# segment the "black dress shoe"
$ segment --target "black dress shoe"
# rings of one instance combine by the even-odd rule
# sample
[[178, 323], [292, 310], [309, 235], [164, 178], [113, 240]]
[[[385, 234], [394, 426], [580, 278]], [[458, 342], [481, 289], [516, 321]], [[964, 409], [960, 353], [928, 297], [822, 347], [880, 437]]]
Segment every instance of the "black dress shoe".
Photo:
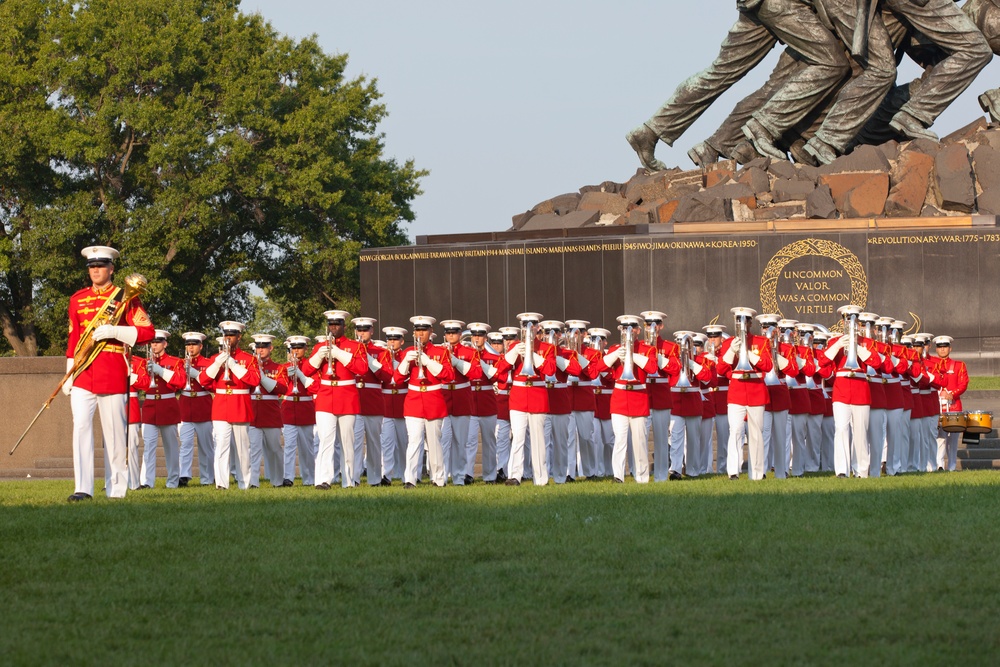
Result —
[[292, 487], [293, 485], [293, 481], [289, 479], [284, 479], [281, 485], [283, 487]]
[[380, 485], [386, 487], [393, 485], [391, 481], [388, 477], [384, 476], [383, 476], [380, 481]]
[[494, 480], [484, 480], [484, 484], [489, 485], [496, 485], [498, 481]]
[[670, 480], [678, 480], [682, 479], [682, 474], [676, 471], [671, 471], [668, 476], [669, 481]]
[[736, 475], [730, 475], [729, 479], [732, 480], [738, 480], [740, 476]]
[[81, 492], [76, 492], [69, 496], [67, 500], [70, 502], [77, 502], [85, 500], [91, 500], [92, 496], [88, 494]]
[[837, 477], [840, 478], [846, 478], [846, 474], [840, 473], [842, 474], [837, 474]]
[[575, 482], [575, 479], [571, 476], [567, 476], [566, 480], [566, 483], [571, 483]]
[[141, 490], [148, 489], [152, 488], [149, 485], [143, 484], [139, 486], [140, 491]]
[[251, 485], [247, 488], [253, 489], [257, 489], [260, 487], [257, 485]]
[[521, 481], [515, 478], [509, 478], [505, 480], [504, 484], [508, 486], [519, 486]]
[[507, 480], [507, 476], [504, 470], [501, 467], [497, 472], [496, 481], [499, 483], [505, 482]]
[[624, 480], [620, 478], [615, 477], [614, 479], [614, 483], [619, 484], [623, 484], [624, 482]]
[[181, 487], [187, 487], [192, 478], [187, 477], [180, 477], [178, 481], [178, 486]]
[[465, 474], [464, 479], [464, 484], [466, 485], [470, 485], [474, 483], [474, 479], [472, 475]]
[[328, 483], [323, 483], [319, 484], [314, 487], [320, 490], [330, 490], [332, 486]]
[[406, 482], [403, 487], [405, 489], [411, 489], [415, 488], [415, 484], [408, 482]]

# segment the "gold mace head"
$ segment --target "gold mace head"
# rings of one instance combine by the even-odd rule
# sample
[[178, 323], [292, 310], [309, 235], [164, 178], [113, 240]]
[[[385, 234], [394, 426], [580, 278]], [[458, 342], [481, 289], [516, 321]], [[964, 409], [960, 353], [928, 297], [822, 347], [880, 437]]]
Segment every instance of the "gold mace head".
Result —
[[124, 299], [129, 300], [141, 295], [145, 292], [148, 282], [145, 277], [138, 273], [134, 273], [125, 278], [125, 290]]

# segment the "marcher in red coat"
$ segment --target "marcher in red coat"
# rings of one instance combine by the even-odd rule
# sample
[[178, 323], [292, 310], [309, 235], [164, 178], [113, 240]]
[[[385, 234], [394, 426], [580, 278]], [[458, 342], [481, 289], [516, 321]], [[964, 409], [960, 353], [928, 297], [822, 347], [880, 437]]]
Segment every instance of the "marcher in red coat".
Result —
[[180, 451], [180, 475], [179, 486], [188, 486], [193, 474], [194, 441], [197, 436], [199, 476], [201, 485], [214, 485], [214, 440], [212, 434], [212, 393], [198, 382], [201, 371], [208, 367], [210, 362], [202, 353], [205, 334], [198, 332], [186, 332], [182, 335], [185, 347], [184, 365], [187, 378], [184, 386], [178, 397], [181, 421], [179, 427]]
[[284, 470], [282, 486], [288, 487], [294, 484], [297, 456], [303, 486], [314, 486], [316, 450], [314, 438], [315, 420], [315, 397], [321, 385], [318, 378], [306, 376], [302, 371], [302, 365], [308, 363], [306, 355], [311, 340], [308, 336], [294, 335], [287, 337], [288, 361], [285, 365], [285, 373], [289, 380], [286, 394], [281, 403], [281, 417], [283, 425], [284, 447]]
[[142, 483], [140, 488], [152, 488], [155, 484], [157, 443], [162, 440], [165, 465], [167, 471], [166, 488], [175, 488], [179, 487], [180, 469], [178, 427], [180, 420], [180, 410], [176, 393], [186, 384], [182, 360], [165, 352], [169, 335], [169, 331], [157, 329], [150, 345], [150, 357], [147, 363], [150, 377], [150, 385], [146, 392], [141, 412], [143, 425], [144, 450], [141, 477]]
[[265, 474], [273, 487], [283, 487], [284, 473], [284, 460], [281, 443], [281, 431], [283, 426], [281, 414], [281, 399], [287, 391], [289, 380], [284, 367], [271, 358], [275, 336], [269, 334], [259, 333], [253, 335], [254, 343], [254, 353], [259, 363], [260, 383], [251, 394], [253, 411], [253, 420], [249, 428], [250, 450], [250, 474], [249, 487], [254, 488], [259, 486], [261, 459], [264, 463]]
[[387, 345], [386, 351], [389, 356], [389, 375], [382, 378], [383, 413], [382, 442], [383, 476], [390, 480], [403, 478], [408, 438], [404, 416], [404, 404], [408, 391], [406, 378], [395, 378], [395, 371], [401, 362], [403, 355], [403, 341], [407, 331], [401, 327], [389, 326], [382, 329]]

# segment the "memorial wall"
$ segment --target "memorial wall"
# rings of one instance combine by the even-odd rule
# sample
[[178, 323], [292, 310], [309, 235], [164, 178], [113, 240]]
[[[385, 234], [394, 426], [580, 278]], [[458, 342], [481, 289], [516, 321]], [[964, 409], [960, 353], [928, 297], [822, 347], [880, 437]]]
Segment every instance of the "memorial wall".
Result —
[[378, 318], [379, 326], [407, 324], [413, 314], [487, 322], [496, 327], [516, 324], [515, 314], [529, 309], [554, 319], [581, 318], [612, 330], [618, 315], [652, 309], [667, 312], [666, 330], [697, 329], [714, 320], [732, 327], [730, 307], [743, 306], [837, 329], [837, 307], [849, 303], [908, 322], [907, 330], [953, 335], [955, 356], [968, 362], [973, 374], [1000, 374], [1000, 316], [997, 293], [1000, 288], [1000, 227], [968, 227], [960, 228], [844, 231], [835, 233], [659, 234], [421, 245], [363, 251], [361, 257], [362, 313]]

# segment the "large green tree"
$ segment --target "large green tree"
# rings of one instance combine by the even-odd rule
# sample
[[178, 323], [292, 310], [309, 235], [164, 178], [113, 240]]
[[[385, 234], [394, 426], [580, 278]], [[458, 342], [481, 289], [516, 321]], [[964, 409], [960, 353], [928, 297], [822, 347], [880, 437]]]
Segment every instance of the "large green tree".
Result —
[[387, 115], [374, 80], [345, 78], [346, 55], [325, 55], [314, 38], [296, 40], [280, 35], [258, 15], [243, 14], [234, 0], [0, 0], [0, 325], [11, 348], [20, 356], [60, 350], [66, 341], [65, 312], [69, 295], [87, 283], [79, 252], [86, 245], [107, 244], [122, 250], [122, 271], [139, 271], [150, 281], [146, 302], [157, 325], [205, 330], [220, 319], [252, 316], [249, 286], [256, 283], [291, 321], [318, 321], [322, 311], [359, 297], [358, 249], [407, 243], [401, 224], [414, 218], [411, 207], [424, 172], [386, 157], [378, 124]]

